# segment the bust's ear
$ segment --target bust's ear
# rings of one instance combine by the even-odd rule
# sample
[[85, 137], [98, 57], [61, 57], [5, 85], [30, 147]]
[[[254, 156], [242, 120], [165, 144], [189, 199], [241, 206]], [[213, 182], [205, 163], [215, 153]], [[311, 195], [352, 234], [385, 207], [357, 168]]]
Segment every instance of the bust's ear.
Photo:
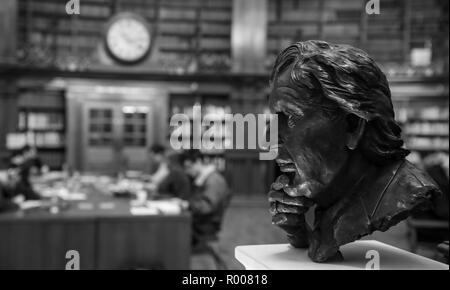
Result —
[[358, 116], [354, 114], [350, 114], [348, 115], [347, 116], [347, 147], [351, 150], [355, 150], [363, 134], [365, 129], [366, 121]]

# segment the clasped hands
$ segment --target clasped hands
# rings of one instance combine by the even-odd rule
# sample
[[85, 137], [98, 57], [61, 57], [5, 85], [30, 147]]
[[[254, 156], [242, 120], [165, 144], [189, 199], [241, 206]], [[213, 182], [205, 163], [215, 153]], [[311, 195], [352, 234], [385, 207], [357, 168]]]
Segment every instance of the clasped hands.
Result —
[[288, 241], [295, 247], [304, 248], [309, 246], [308, 236], [311, 230], [305, 220], [305, 214], [310, 207], [314, 205], [313, 201], [306, 197], [308, 194], [301, 185], [296, 185], [294, 181], [285, 174], [283, 174], [277, 178], [275, 182], [271, 185], [271, 190], [268, 195], [270, 206], [270, 212], [272, 216], [272, 223], [283, 229], [288, 235]]

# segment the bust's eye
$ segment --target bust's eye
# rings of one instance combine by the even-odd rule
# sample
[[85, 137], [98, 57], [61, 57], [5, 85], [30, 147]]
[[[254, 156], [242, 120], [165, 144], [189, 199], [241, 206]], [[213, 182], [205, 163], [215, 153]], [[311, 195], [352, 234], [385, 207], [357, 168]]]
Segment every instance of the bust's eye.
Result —
[[296, 119], [295, 116], [291, 115], [288, 115], [288, 121], [287, 123], [289, 128], [294, 128], [295, 126]]

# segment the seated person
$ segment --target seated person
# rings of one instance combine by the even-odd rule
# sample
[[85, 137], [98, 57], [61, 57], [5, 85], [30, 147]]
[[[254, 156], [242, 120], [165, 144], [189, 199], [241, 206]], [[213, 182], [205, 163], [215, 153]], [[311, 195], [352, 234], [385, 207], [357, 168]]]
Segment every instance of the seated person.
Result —
[[18, 171], [19, 179], [15, 186], [14, 190], [16, 195], [22, 194], [26, 200], [33, 200], [40, 199], [40, 196], [34, 190], [31, 184], [30, 180], [31, 174], [37, 174], [41, 173], [42, 163], [39, 157], [38, 157], [36, 149], [33, 147], [27, 145], [11, 158], [11, 168]]
[[152, 163], [156, 165], [157, 170], [152, 176], [152, 182], [155, 186], [155, 190], [160, 194], [185, 199], [190, 195], [190, 181], [183, 169], [180, 160], [180, 155], [174, 152], [168, 152], [162, 145], [156, 144], [150, 148], [150, 159]]
[[3, 212], [16, 209], [19, 207], [13, 200], [15, 193], [15, 185], [18, 180], [18, 175], [13, 171], [6, 173], [0, 173], [0, 212]]
[[202, 154], [197, 150], [189, 150], [184, 152], [182, 158], [185, 170], [194, 180], [192, 195], [188, 200], [189, 204], [189, 209], [192, 213], [193, 217], [193, 223], [192, 227], [193, 233], [193, 240], [192, 240], [194, 251], [202, 249], [209, 241], [217, 240], [217, 235], [220, 230], [224, 213], [229, 204], [231, 197], [231, 193], [225, 179], [217, 170], [215, 165], [207, 163], [204, 159]]

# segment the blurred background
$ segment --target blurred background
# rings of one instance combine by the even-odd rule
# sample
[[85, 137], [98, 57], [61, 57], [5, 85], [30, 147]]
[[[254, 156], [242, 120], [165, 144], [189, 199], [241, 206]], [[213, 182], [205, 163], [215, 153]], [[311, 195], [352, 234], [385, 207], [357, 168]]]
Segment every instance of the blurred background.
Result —
[[[192, 105], [200, 104], [204, 113], [216, 114], [220, 120], [227, 113], [268, 113], [268, 79], [272, 64], [279, 51], [293, 42], [313, 39], [348, 44], [364, 49], [375, 59], [386, 74], [390, 83], [397, 120], [402, 126], [407, 148], [411, 150], [410, 161], [429, 172], [444, 192], [444, 197], [436, 203], [435, 210], [401, 223], [388, 232], [369, 237], [431, 258], [447, 261], [438, 250], [438, 244], [448, 239], [448, 190], [449, 110], [448, 77], [449, 65], [448, 0], [380, 0], [380, 14], [367, 14], [363, 0], [80, 0], [78, 14], [76, 1], [50, 0], [1, 0], [0, 8], [0, 168], [7, 172], [13, 155], [26, 145], [33, 147], [47, 170], [40, 175], [42, 187], [49, 191], [48, 181], [58, 172], [58, 194], [70, 203], [78, 198], [66, 198], [80, 189], [73, 182], [110, 186], [118, 175], [129, 184], [136, 175], [150, 172], [149, 148], [156, 143], [167, 145], [171, 130], [168, 120], [175, 113], [192, 114]], [[131, 234], [120, 231], [128, 226], [128, 220], [109, 220], [103, 231], [79, 225], [79, 215], [91, 217], [89, 202], [83, 201], [78, 212], [64, 213], [64, 207], [50, 206], [50, 213], [27, 213], [26, 206], [15, 212], [0, 213], [0, 268], [58, 268], [63, 262], [66, 247], [82, 247], [93, 261], [82, 260], [82, 268], [152, 268], [153, 262], [161, 268], [210, 267], [188, 258], [192, 256], [187, 246], [167, 242], [179, 256], [174, 257], [152, 238], [138, 242], [153, 250], [136, 250], [137, 228]], [[258, 150], [225, 150], [204, 152], [228, 181], [233, 197], [225, 213], [214, 256], [229, 269], [243, 268], [234, 259], [234, 246], [246, 244], [285, 243], [284, 233], [271, 225], [266, 196], [269, 186], [278, 174], [273, 161], [258, 161]], [[148, 230], [172, 235], [172, 239], [190, 239], [177, 227], [186, 220], [156, 220]], [[121, 206], [104, 203], [92, 203], [109, 216], [123, 214]], [[123, 263], [140, 255], [148, 252], [149, 262]], [[115, 239], [120, 242], [123, 255], [116, 258], [104, 258], [117, 250]], [[104, 254], [90, 247], [96, 242], [104, 246]], [[57, 250], [58, 259], [46, 248], [69, 245]], [[35, 230], [27, 237], [19, 226]], [[74, 233], [87, 239], [71, 239]], [[43, 225], [39, 230], [34, 226], [36, 221]], [[92, 240], [99, 235], [104, 241]]]

